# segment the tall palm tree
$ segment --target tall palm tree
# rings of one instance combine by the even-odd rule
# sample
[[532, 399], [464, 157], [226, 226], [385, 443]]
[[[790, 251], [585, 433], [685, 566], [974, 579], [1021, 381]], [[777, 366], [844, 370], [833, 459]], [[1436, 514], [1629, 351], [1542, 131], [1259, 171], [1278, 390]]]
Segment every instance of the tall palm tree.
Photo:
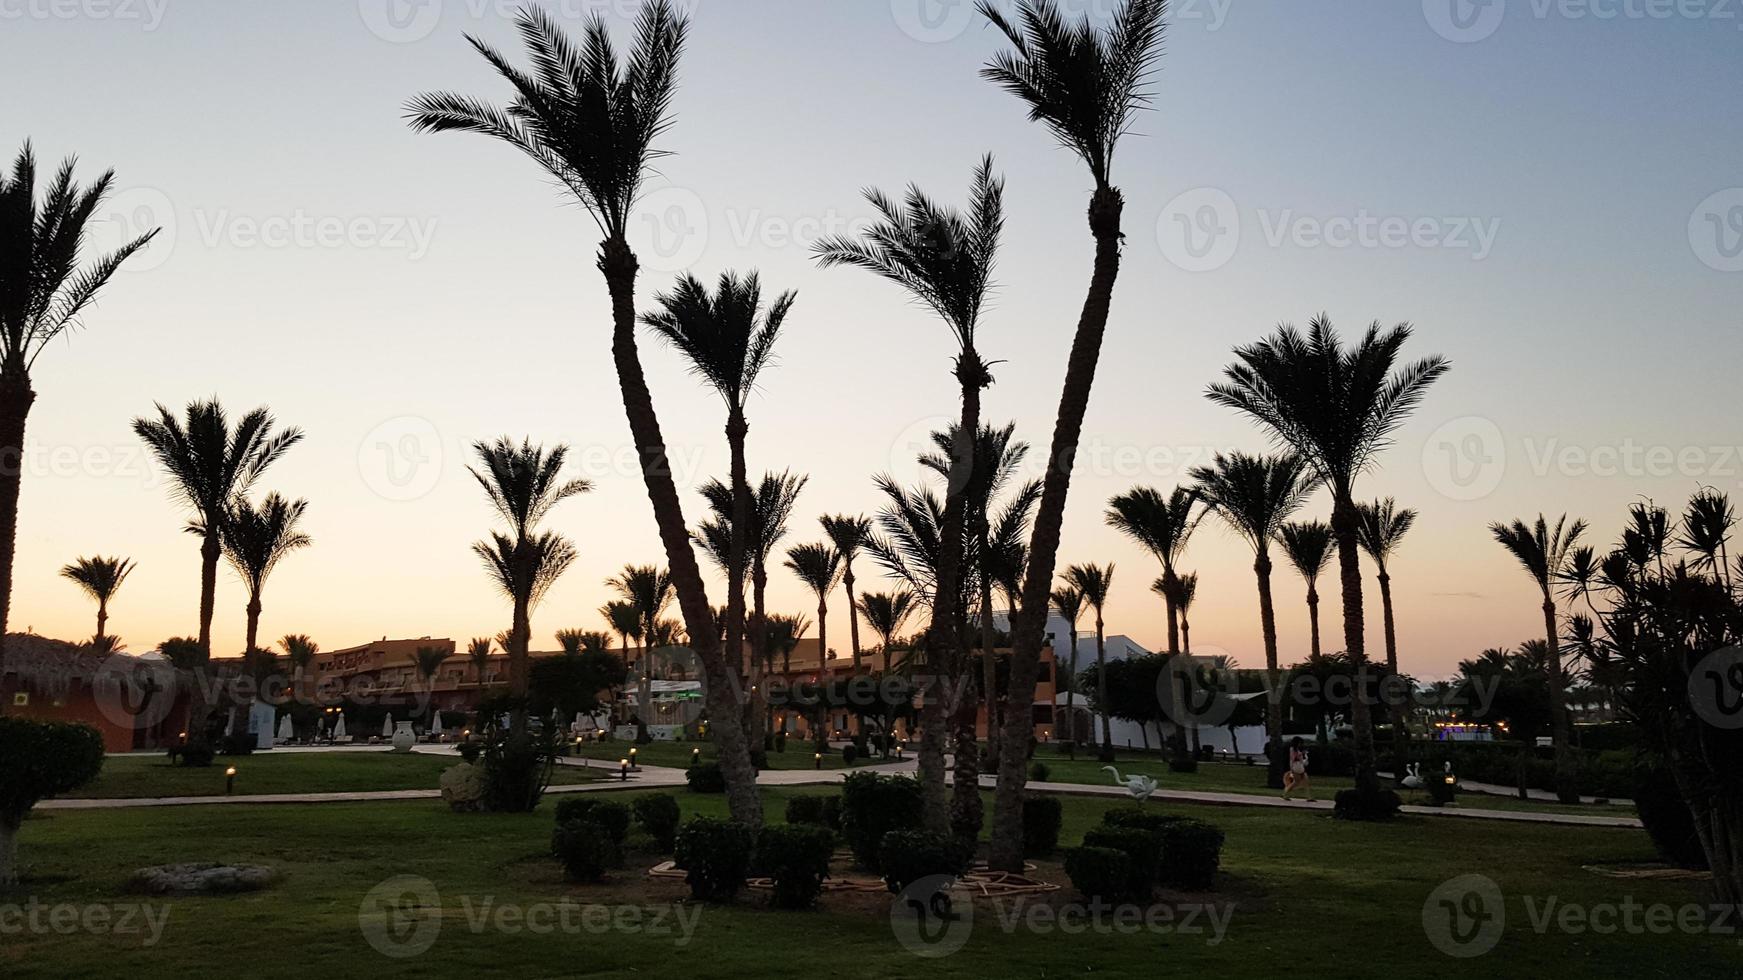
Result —
[[[1137, 487], [1110, 499], [1105, 521], [1150, 552], [1163, 566], [1163, 575], [1155, 592], [1164, 600], [1167, 617], [1168, 654], [1174, 667], [1180, 666], [1179, 589], [1178, 563], [1202, 516], [1195, 508], [1199, 501], [1195, 489], [1179, 486], [1165, 496], [1154, 488]], [[1173, 729], [1169, 742], [1177, 769], [1191, 766], [1187, 731], [1189, 718], [1183, 682], [1187, 675], [1181, 673], [1170, 686], [1173, 704], [1170, 712]]]
[[[531, 62], [530, 71], [514, 67], [503, 55], [474, 37], [470, 43], [516, 91], [506, 110], [467, 96], [445, 93], [423, 94], [408, 105], [410, 124], [416, 130], [473, 132], [499, 139], [532, 158], [547, 174], [571, 192], [596, 223], [603, 237], [597, 264], [605, 280], [612, 305], [612, 350], [627, 418], [686, 628], [704, 673], [711, 717], [727, 718], [737, 710], [731, 676], [676, 487], [666, 446], [637, 348], [635, 294], [639, 263], [625, 236], [644, 180], [663, 152], [653, 145], [670, 125], [679, 61], [690, 25], [669, 0], [651, 0], [640, 8], [633, 48], [621, 58], [603, 16], [591, 17], [580, 45], [568, 38], [551, 15], [532, 5], [518, 12], [515, 22]], [[734, 818], [755, 831], [763, 816], [748, 745], [734, 726], [719, 725], [712, 730]]]
[[987, 0], [978, 7], [1012, 45], [984, 67], [982, 74], [1028, 106], [1030, 119], [1044, 124], [1057, 141], [1084, 161], [1094, 181], [1087, 222], [1096, 246], [1093, 271], [1072, 344], [1051, 445], [1044, 488], [1032, 535], [1021, 610], [1015, 622], [1005, 728], [989, 864], [996, 870], [1022, 870], [1022, 811], [1031, 710], [1072, 469], [1093, 384], [1120, 264], [1123, 197], [1111, 180], [1117, 142], [1130, 130], [1136, 113], [1149, 103], [1148, 87], [1163, 37], [1166, 0], [1126, 0], [1099, 31], [1087, 15], [1072, 22], [1056, 0], [1017, 0], [1015, 14], [1008, 17]]
[[[828, 684], [830, 673], [826, 628], [828, 597], [841, 578], [841, 553], [828, 543], [799, 544], [788, 549], [785, 565], [817, 598], [819, 653], [818, 682], [820, 686]], [[826, 706], [820, 700], [813, 736], [818, 752], [827, 751], [827, 735]]]
[[1307, 583], [1306, 601], [1309, 611], [1312, 659], [1317, 662], [1323, 655], [1320, 633], [1318, 579], [1331, 559], [1333, 537], [1330, 525], [1322, 521], [1304, 521], [1285, 524], [1278, 529], [1276, 540], [1283, 547], [1285, 557]]
[[453, 651], [437, 646], [421, 645], [413, 652], [417, 672], [424, 684], [428, 701], [429, 719], [427, 729], [433, 731], [437, 726], [437, 709], [434, 696], [435, 678], [442, 664], [453, 657]]
[[1552, 715], [1557, 797], [1563, 803], [1579, 803], [1579, 795], [1569, 741], [1570, 730], [1564, 695], [1564, 682], [1556, 604], [1553, 591], [1566, 577], [1571, 553], [1586, 529], [1584, 520], [1575, 520], [1570, 526], [1564, 513], [1552, 530], [1541, 513], [1533, 526], [1516, 519], [1512, 524], [1492, 523], [1490, 530], [1496, 541], [1510, 553], [1539, 587], [1546, 634], [1544, 653], [1544, 673], [1548, 682]]
[[871, 533], [872, 521], [863, 515], [824, 515], [820, 520], [825, 533], [836, 550], [841, 556], [843, 572], [843, 584], [849, 608], [850, 640], [853, 673], [857, 676], [861, 665], [861, 646], [859, 636], [859, 607], [855, 590], [856, 581], [853, 569], [853, 562], [863, 548]]
[[[1260, 456], [1237, 452], [1229, 455], [1217, 454], [1211, 466], [1193, 468], [1190, 475], [1207, 507], [1249, 545], [1255, 555], [1253, 566], [1257, 582], [1261, 626], [1266, 658], [1267, 703], [1266, 707], [1268, 778], [1269, 787], [1282, 789], [1285, 760], [1282, 751], [1282, 693], [1275, 608], [1271, 589], [1272, 561], [1269, 553], [1272, 541], [1285, 531], [1287, 519], [1304, 505], [1316, 484], [1302, 457], [1292, 454]], [[1322, 547], [1320, 566], [1325, 558]]]
[[1071, 626], [1069, 670], [1070, 685], [1067, 689], [1067, 744], [1070, 755], [1074, 759], [1077, 740], [1074, 698], [1078, 683], [1078, 668], [1077, 625], [1082, 613], [1084, 594], [1069, 583], [1053, 590], [1050, 595], [1051, 604]]
[[518, 739], [526, 733], [526, 700], [529, 689], [530, 614], [534, 607], [577, 556], [573, 544], [554, 532], [539, 532], [539, 525], [561, 502], [592, 490], [588, 480], [564, 480], [561, 472], [567, 456], [567, 446], [558, 443], [549, 452], [525, 439], [518, 447], [505, 436], [493, 443], [476, 442], [473, 448], [482, 468], [469, 468], [510, 533], [492, 532], [491, 540], [474, 543], [473, 549], [511, 603], [512, 621], [505, 647], [508, 656], [512, 735]]
[[1101, 716], [1101, 743], [1098, 756], [1104, 763], [1113, 761], [1106, 668], [1104, 609], [1111, 587], [1115, 566], [1111, 564], [1104, 567], [1093, 564], [1069, 566], [1063, 577], [1067, 584], [1081, 595], [1083, 601], [1094, 611], [1097, 649], [1097, 707]]
[[860, 597], [859, 607], [866, 617], [867, 623], [880, 637], [883, 660], [883, 671], [887, 674], [892, 670], [892, 651], [907, 620], [916, 608], [915, 594], [906, 588], [887, 593], [866, 593]]
[[[1367, 672], [1359, 546], [1359, 516], [1354, 497], [1354, 482], [1390, 443], [1390, 437], [1418, 405], [1430, 385], [1448, 370], [1449, 362], [1437, 355], [1397, 368], [1399, 356], [1412, 331], [1407, 324], [1384, 330], [1375, 322], [1357, 344], [1346, 348], [1326, 315], [1317, 316], [1305, 336], [1288, 324], [1260, 342], [1235, 349], [1237, 363], [1225, 369], [1225, 381], [1208, 387], [1210, 400], [1240, 411], [1266, 429], [1276, 441], [1302, 455], [1333, 496], [1331, 525], [1337, 545], [1343, 601], [1345, 648], [1358, 678]], [[1371, 711], [1366, 698], [1352, 698], [1351, 716], [1355, 733], [1357, 788], [1369, 799], [1377, 792]]]
[[[1398, 509], [1395, 498], [1388, 498], [1358, 505], [1358, 541], [1375, 565], [1382, 604], [1383, 626], [1388, 676], [1398, 676], [1400, 672], [1389, 562], [1419, 515], [1414, 509]], [[1404, 705], [1394, 705], [1391, 712], [1394, 729], [1395, 757], [1394, 772], [1402, 773], [1408, 764], [1409, 735]]]
[[13, 462], [0, 469], [0, 646], [4, 643], [10, 608], [22, 468], [15, 462], [22, 458], [27, 417], [36, 397], [29, 375], [37, 357], [51, 342], [80, 326], [97, 296], [126, 259], [150, 242], [159, 229], [153, 229], [109, 254], [80, 264], [88, 224], [113, 187], [114, 171], [106, 171], [88, 186], [81, 188], [73, 182], [75, 159], [65, 159], [38, 205], [36, 198], [36, 163], [30, 143], [24, 143], [9, 177], [0, 169], [0, 457]]
[[485, 682], [488, 663], [492, 650], [493, 640], [488, 637], [478, 637], [470, 640], [467, 649], [467, 656], [473, 665], [479, 687], [482, 688]]
[[116, 557], [93, 556], [80, 558], [62, 568], [60, 574], [77, 585], [97, 603], [97, 624], [92, 643], [99, 644], [106, 639], [106, 627], [108, 616], [108, 604], [135, 566], [133, 560]]
[[251, 655], [259, 649], [257, 641], [259, 618], [262, 610], [261, 597], [266, 579], [288, 553], [312, 544], [312, 538], [300, 531], [299, 525], [307, 506], [307, 500], [291, 501], [274, 492], [268, 494], [258, 507], [245, 498], [237, 498], [221, 526], [221, 547], [226, 558], [243, 581], [249, 595], [246, 611], [246, 651]]
[[732, 500], [730, 532], [725, 565], [728, 592], [724, 630], [725, 651], [734, 661], [742, 655], [745, 611], [744, 592], [746, 537], [752, 500], [748, 483], [745, 445], [748, 429], [745, 407], [763, 369], [772, 362], [775, 341], [797, 295], [792, 292], [783, 293], [765, 310], [759, 277], [753, 272], [743, 281], [731, 272], [722, 273], [714, 296], [694, 276], [681, 276], [673, 292], [656, 296], [660, 311], [643, 315], [643, 322], [683, 355], [691, 370], [720, 395], [728, 409], [726, 432], [729, 447]]
[[655, 565], [632, 565], [625, 565], [619, 574], [606, 580], [605, 584], [616, 592], [621, 600], [637, 610], [644, 647], [639, 665], [638, 692], [638, 741], [647, 742], [646, 725], [651, 707], [651, 688], [654, 640], [661, 633], [660, 621], [673, 599], [673, 582], [668, 572]]

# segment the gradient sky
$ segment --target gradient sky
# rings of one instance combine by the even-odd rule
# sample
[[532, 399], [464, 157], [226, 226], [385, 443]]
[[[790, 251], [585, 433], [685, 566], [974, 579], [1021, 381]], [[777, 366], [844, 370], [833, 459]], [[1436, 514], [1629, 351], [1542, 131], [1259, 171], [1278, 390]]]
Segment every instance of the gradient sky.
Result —
[[[1324, 2], [1179, 3], [1154, 101], [1115, 163], [1130, 236], [1059, 559], [1118, 563], [1108, 627], [1156, 648], [1165, 643], [1155, 564], [1100, 522], [1105, 498], [1141, 482], [1168, 488], [1215, 449], [1265, 447], [1250, 424], [1201, 397], [1236, 345], [1324, 310], [1350, 334], [1374, 320], [1416, 324], [1410, 354], [1444, 353], [1455, 364], [1358, 493], [1397, 496], [1422, 517], [1393, 566], [1404, 668], [1435, 677], [1486, 646], [1516, 643], [1540, 631], [1536, 597], [1484, 529], [1488, 520], [1571, 510], [1608, 541], [1629, 502], [1645, 495], [1675, 506], [1700, 485], [1743, 486], [1735, 396], [1743, 291], [1743, 105], [1735, 98], [1743, 21], [1733, 4], [1650, 17], [1645, 3]], [[314, 547], [288, 558], [266, 587], [262, 636], [307, 631], [329, 650], [379, 637], [492, 635], [509, 617], [467, 546], [491, 527], [491, 512], [465, 469], [470, 441], [505, 434], [570, 444], [597, 489], [554, 515], [582, 556], [535, 615], [535, 631], [601, 626], [602, 580], [625, 562], [664, 562], [620, 410], [594, 224], [525, 160], [480, 136], [415, 136], [401, 121], [403, 101], [429, 88], [503, 98], [506, 89], [461, 39], [466, 31], [512, 49], [507, 3], [361, 0], [289, 4], [216, 0], [0, 0], [0, 142], [9, 154], [27, 136], [49, 162], [77, 152], [85, 178], [114, 166], [120, 189], [99, 238], [150, 222], [167, 231], [113, 283], [83, 329], [40, 359], [23, 492], [12, 626], [73, 639], [91, 632], [92, 605], [55, 571], [77, 555], [124, 553], [140, 563], [112, 608], [111, 628], [136, 651], [197, 628], [198, 546], [129, 429], [132, 416], [214, 393], [237, 413], [263, 403], [308, 434], [259, 487], [307, 497]], [[644, 301], [684, 266], [709, 281], [723, 269], [760, 269], [768, 286], [800, 291], [780, 358], [751, 407], [751, 466], [809, 472], [792, 543], [819, 538], [818, 513], [875, 510], [874, 472], [913, 476], [912, 448], [955, 410], [948, 332], [893, 287], [851, 270], [815, 270], [806, 244], [867, 217], [860, 189], [918, 183], [941, 199], [962, 201], [977, 157], [991, 151], [1008, 180], [1009, 228], [983, 347], [1000, 364], [985, 410], [1045, 446], [1090, 260], [1086, 171], [975, 71], [998, 44], [964, 7], [934, 0], [692, 0], [695, 22], [673, 129], [632, 242], [642, 254]], [[1202, 575], [1194, 645], [1262, 665], [1249, 554], [1231, 534], [1207, 522], [1185, 560]], [[648, 342], [643, 357], [685, 487], [726, 470], [722, 409], [665, 349]], [[1307, 622], [1298, 578], [1277, 576], [1284, 660], [1305, 655]], [[228, 568], [220, 574], [216, 650], [241, 649], [245, 593]], [[571, 23], [598, 9], [623, 28], [635, 1], [549, 4]], [[1349, 242], [1340, 232], [1367, 219], [1400, 222], [1411, 234]], [[811, 607], [789, 574], [772, 573], [775, 609]], [[837, 596], [830, 638], [845, 651], [845, 604]], [[1108, 0], [1072, 0], [1102, 17]]]

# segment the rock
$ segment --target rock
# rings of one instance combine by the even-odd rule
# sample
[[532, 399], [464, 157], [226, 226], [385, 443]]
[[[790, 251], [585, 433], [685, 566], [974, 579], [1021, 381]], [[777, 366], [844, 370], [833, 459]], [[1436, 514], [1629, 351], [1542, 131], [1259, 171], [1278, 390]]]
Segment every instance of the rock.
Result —
[[130, 881], [130, 890], [152, 894], [222, 894], [254, 891], [266, 888], [276, 880], [277, 874], [273, 869], [261, 866], [225, 865], [207, 862], [178, 864], [144, 868], [135, 872]]
[[442, 798], [455, 812], [474, 812], [482, 809], [486, 788], [484, 773], [482, 767], [468, 763], [461, 763], [446, 770], [439, 779]]

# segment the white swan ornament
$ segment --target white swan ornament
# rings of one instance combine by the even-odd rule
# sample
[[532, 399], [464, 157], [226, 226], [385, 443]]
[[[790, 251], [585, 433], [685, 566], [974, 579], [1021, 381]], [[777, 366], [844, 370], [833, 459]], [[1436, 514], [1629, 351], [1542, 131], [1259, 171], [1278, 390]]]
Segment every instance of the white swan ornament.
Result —
[[1159, 784], [1154, 778], [1143, 775], [1134, 775], [1128, 778], [1122, 778], [1117, 770], [1112, 766], [1104, 766], [1102, 770], [1112, 774], [1116, 785], [1124, 786], [1133, 799], [1140, 802], [1147, 800], [1156, 790]]
[[1423, 783], [1419, 773], [1419, 764], [1413, 763], [1408, 766], [1406, 777], [1401, 780], [1401, 784], [1404, 788], [1413, 790], [1421, 788]]

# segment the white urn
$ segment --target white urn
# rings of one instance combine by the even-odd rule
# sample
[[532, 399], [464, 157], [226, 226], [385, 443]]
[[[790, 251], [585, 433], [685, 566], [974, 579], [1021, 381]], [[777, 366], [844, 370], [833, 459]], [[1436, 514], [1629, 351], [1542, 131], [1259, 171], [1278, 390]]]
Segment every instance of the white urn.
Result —
[[392, 746], [394, 751], [402, 753], [410, 752], [417, 740], [410, 721], [401, 721], [396, 723], [395, 729], [392, 736]]

